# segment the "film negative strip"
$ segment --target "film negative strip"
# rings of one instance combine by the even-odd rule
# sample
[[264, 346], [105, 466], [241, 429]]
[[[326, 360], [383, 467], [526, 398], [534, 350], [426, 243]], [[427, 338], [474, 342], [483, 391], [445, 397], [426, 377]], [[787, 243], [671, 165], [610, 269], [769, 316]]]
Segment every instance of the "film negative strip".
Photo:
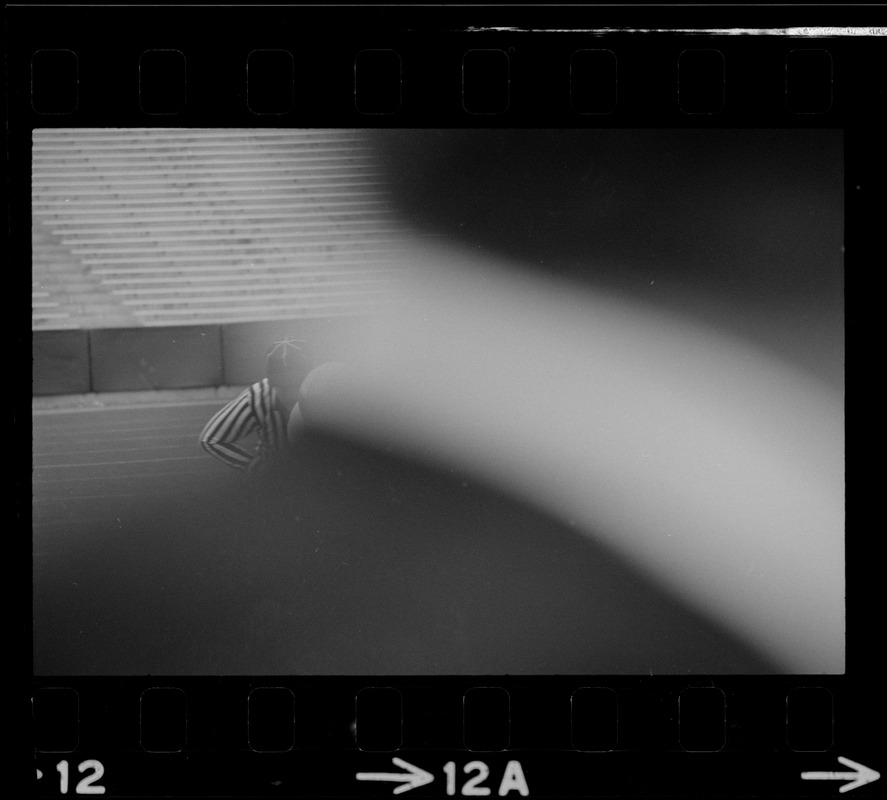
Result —
[[37, 797], [90, 794], [118, 797], [754, 797], [883, 796], [885, 696], [879, 630], [879, 538], [871, 491], [854, 488], [852, 433], [853, 368], [871, 373], [873, 360], [846, 356], [869, 342], [861, 326], [880, 243], [887, 28], [847, 11], [839, 29], [823, 8], [748, 10], [743, 26], [716, 9], [370, 6], [7, 6], [8, 157], [12, 276], [31, 275], [31, 312], [15, 319], [31, 333], [31, 396], [16, 399], [16, 433], [33, 466], [15, 474], [23, 569], [31, 572], [25, 659], [30, 788]]

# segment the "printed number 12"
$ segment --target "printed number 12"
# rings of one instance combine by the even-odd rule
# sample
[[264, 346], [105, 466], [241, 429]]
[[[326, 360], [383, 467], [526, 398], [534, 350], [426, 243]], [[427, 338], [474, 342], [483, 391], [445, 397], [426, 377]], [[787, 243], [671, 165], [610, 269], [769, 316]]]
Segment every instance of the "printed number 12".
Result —
[[[461, 795], [466, 796], [487, 796], [491, 794], [491, 788], [480, 785], [489, 777], [489, 769], [485, 763], [480, 761], [473, 761], [465, 765], [464, 771], [466, 775], [476, 773], [462, 786]], [[508, 761], [498, 792], [499, 796], [504, 796], [512, 791], [516, 791], [523, 796], [527, 796], [529, 792], [521, 766], [518, 761]], [[451, 796], [456, 794], [456, 763], [451, 761], [444, 764], [444, 771], [446, 775], [446, 795]]]
[[[75, 794], [105, 794], [105, 787], [93, 784], [103, 776], [104, 768], [100, 762], [95, 760], [86, 760], [78, 765], [78, 771], [82, 773], [92, 770], [91, 774], [85, 775], [77, 784], [75, 788]], [[69, 782], [69, 763], [64, 760], [57, 764], [56, 768], [60, 775], [60, 794], [67, 794]]]

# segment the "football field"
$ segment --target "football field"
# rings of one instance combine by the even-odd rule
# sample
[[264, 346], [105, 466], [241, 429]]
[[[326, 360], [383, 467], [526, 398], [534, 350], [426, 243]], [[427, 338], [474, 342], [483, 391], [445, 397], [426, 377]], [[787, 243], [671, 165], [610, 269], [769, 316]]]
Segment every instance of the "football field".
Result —
[[206, 456], [196, 440], [203, 425], [222, 401], [34, 410], [33, 497], [34, 668], [37, 675], [332, 675], [757, 673], [771, 669], [763, 658], [658, 587], [586, 535], [467, 477], [317, 434], [304, 437], [293, 465], [255, 481]]

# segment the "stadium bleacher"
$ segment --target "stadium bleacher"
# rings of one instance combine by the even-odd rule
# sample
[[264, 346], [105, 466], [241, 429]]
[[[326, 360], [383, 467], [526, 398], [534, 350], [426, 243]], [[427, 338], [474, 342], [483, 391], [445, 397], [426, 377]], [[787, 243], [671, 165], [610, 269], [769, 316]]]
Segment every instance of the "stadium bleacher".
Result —
[[46, 129], [33, 132], [32, 329], [35, 334], [35, 370], [41, 365], [40, 332], [205, 325], [345, 317], [373, 310], [398, 272], [398, 245], [410, 236], [392, 209], [386, 182], [364, 132], [343, 130]]

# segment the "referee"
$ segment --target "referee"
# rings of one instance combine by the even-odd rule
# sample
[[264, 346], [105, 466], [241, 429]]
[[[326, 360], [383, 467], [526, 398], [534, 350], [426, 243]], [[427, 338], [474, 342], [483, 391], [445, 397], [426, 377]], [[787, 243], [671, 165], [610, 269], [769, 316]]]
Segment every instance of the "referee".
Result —
[[[303, 348], [304, 342], [287, 339], [273, 345], [266, 355], [266, 377], [250, 386], [216, 413], [207, 423], [199, 437], [200, 444], [209, 454], [236, 469], [251, 472], [264, 468], [273, 457], [284, 449], [288, 442], [287, 429], [292, 417], [299, 415], [298, 402], [299, 390], [303, 380], [310, 370], [310, 362]], [[253, 436], [258, 436], [258, 442], [249, 450], [241, 442]]]

